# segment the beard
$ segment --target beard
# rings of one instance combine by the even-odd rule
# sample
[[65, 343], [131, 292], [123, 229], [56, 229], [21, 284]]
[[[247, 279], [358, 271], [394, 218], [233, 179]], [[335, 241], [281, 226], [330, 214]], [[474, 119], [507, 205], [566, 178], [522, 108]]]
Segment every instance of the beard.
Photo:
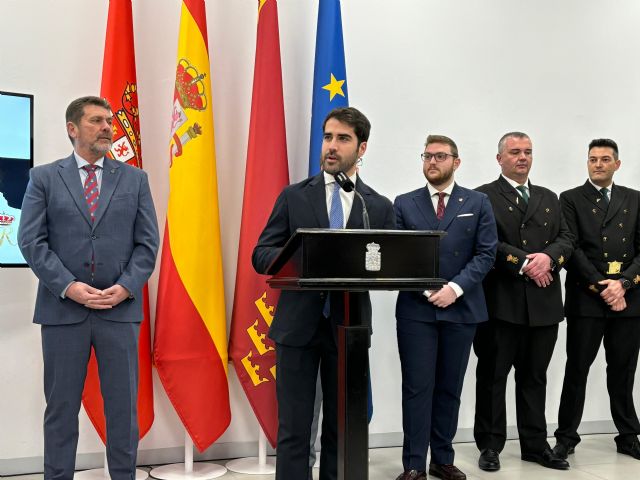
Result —
[[91, 144], [90, 149], [91, 152], [99, 156], [105, 156], [111, 149], [113, 142], [109, 139], [108, 143], [100, 142], [97, 141]]
[[453, 176], [454, 172], [453, 166], [446, 170], [441, 170], [431, 169], [426, 172], [426, 178], [432, 185], [437, 186], [443, 185], [449, 182]]
[[358, 159], [357, 153], [352, 156], [347, 157], [337, 156], [336, 154], [336, 161], [330, 165], [326, 163], [326, 154], [322, 156], [321, 161], [321, 169], [326, 173], [334, 175], [341, 171], [345, 173], [349, 172], [356, 164]]

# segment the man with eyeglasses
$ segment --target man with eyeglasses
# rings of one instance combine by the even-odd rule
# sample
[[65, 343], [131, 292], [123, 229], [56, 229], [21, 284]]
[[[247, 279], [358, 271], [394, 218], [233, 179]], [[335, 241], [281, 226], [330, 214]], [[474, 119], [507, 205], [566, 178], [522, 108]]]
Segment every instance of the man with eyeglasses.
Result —
[[489, 196], [497, 222], [499, 243], [494, 267], [483, 281], [490, 321], [479, 326], [474, 341], [474, 350], [478, 358], [476, 374], [476, 408], [474, 434], [477, 446], [480, 451], [479, 467], [487, 472], [500, 470], [499, 454], [506, 442], [506, 416], [505, 395], [507, 378], [511, 368], [515, 368], [517, 422], [522, 460], [540, 463], [544, 467], [563, 470], [570, 468], [568, 462], [555, 454], [548, 445], [545, 414], [546, 374], [557, 338], [558, 324], [564, 319], [559, 271], [573, 252], [572, 236], [562, 215], [559, 200], [554, 192], [529, 182], [529, 174], [532, 164], [532, 142], [527, 134], [520, 132], [509, 132], [499, 140], [497, 157], [502, 173], [498, 179], [477, 189]]
[[598, 352], [600, 344], [604, 343], [607, 365], [607, 384], [610, 400], [611, 414], [619, 434], [615, 439], [618, 452], [640, 460], [640, 423], [634, 407], [633, 387], [640, 346], [640, 204], [640, 192], [613, 183], [613, 176], [621, 164], [616, 143], [609, 139], [595, 139], [589, 145], [587, 166], [589, 178], [583, 185], [564, 192], [560, 196], [563, 211], [569, 228], [576, 237], [576, 250], [567, 265], [565, 312], [567, 318], [566, 367], [558, 418], [558, 428], [555, 432], [557, 442], [553, 452], [565, 459], [581, 440], [577, 432], [583, 412], [588, 371]]
[[397, 480], [426, 479], [426, 457], [428, 448], [432, 452], [428, 475], [446, 480], [464, 480], [467, 476], [455, 466], [452, 440], [456, 432], [461, 393], [472, 342], [478, 323], [487, 321], [488, 317], [481, 282], [494, 263], [497, 240], [496, 226], [490, 203], [486, 195], [460, 186], [454, 182], [454, 173], [461, 163], [455, 141], [440, 135], [429, 135], [422, 158], [427, 185], [417, 190], [398, 196], [394, 202], [397, 228], [409, 230], [442, 230], [447, 232], [440, 242], [440, 276], [449, 281], [442, 289], [435, 291], [399, 293], [396, 308], [398, 345], [402, 372], [402, 403], [404, 439], [402, 456], [404, 471]]

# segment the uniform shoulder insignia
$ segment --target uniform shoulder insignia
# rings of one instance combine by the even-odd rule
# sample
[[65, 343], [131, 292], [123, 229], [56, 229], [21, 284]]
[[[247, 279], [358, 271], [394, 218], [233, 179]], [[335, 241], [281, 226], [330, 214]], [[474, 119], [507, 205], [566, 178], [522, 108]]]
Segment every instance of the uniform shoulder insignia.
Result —
[[516, 266], [519, 262], [519, 258], [516, 256], [509, 254], [506, 259], [508, 263], [509, 262], [515, 264]]

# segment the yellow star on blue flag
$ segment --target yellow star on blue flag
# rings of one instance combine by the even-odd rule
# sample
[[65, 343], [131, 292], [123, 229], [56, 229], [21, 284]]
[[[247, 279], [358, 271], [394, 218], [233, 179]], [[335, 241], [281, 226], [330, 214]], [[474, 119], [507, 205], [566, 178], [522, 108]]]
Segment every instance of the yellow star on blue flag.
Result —
[[342, 87], [346, 80], [337, 80], [333, 74], [330, 75], [331, 80], [329, 84], [323, 86], [322, 89], [329, 91], [330, 95], [330, 101], [332, 101], [335, 95], [340, 95], [343, 97], [345, 97]]

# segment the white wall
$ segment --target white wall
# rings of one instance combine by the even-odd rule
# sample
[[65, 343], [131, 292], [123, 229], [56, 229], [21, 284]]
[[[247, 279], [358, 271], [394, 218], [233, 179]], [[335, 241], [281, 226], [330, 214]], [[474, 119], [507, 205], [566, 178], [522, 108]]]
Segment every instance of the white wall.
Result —
[[[342, 12], [350, 102], [369, 115], [373, 128], [362, 172], [364, 180], [390, 198], [424, 184], [419, 156], [426, 133], [443, 133], [457, 140], [463, 161], [456, 180], [464, 186], [474, 187], [497, 178], [499, 171], [495, 159], [497, 139], [508, 130], [523, 130], [532, 136], [535, 153], [531, 179], [558, 192], [585, 182], [586, 145], [593, 137], [612, 137], [620, 143], [622, 167], [615, 177], [618, 183], [639, 188], [640, 175], [638, 134], [640, 105], [640, 39], [637, 33], [640, 4], [634, 0], [606, 1], [496, 0], [491, 2], [418, 0], [343, 0]], [[0, 90], [35, 93], [35, 162], [39, 165], [67, 155], [71, 149], [64, 129], [64, 111], [71, 98], [99, 92], [107, 6], [107, 0], [0, 0]], [[231, 314], [238, 242], [255, 47], [256, 0], [209, 0], [207, 4], [227, 306]], [[42, 372], [39, 329], [30, 323], [36, 283], [30, 270], [0, 269], [0, 473], [31, 470], [42, 450]], [[180, 7], [180, 0], [134, 0], [134, 20], [144, 162], [162, 226], [168, 190], [167, 151]], [[291, 181], [306, 177], [317, 1], [279, 0], [279, 15], [288, 145]], [[375, 292], [374, 297], [374, 335], [371, 350], [375, 413], [370, 432], [380, 438], [401, 431], [400, 380], [393, 313], [395, 293]], [[156, 421], [140, 445], [141, 457], [157, 461], [163, 451], [174, 457], [183, 440], [182, 428], [160, 385], [156, 380]], [[217, 456], [238, 452], [256, 438], [257, 424], [231, 369], [232, 425], [217, 443], [229, 447], [209, 454]], [[589, 386], [584, 422], [609, 421], [603, 358], [598, 357]], [[564, 325], [549, 372], [547, 415], [549, 423], [555, 423], [564, 367]], [[460, 418], [461, 436], [473, 426], [475, 359], [471, 358]], [[82, 412], [79, 454], [101, 452], [101, 443]], [[508, 402], [509, 424], [515, 424], [512, 391]], [[153, 310], [158, 271], [150, 281]]]

